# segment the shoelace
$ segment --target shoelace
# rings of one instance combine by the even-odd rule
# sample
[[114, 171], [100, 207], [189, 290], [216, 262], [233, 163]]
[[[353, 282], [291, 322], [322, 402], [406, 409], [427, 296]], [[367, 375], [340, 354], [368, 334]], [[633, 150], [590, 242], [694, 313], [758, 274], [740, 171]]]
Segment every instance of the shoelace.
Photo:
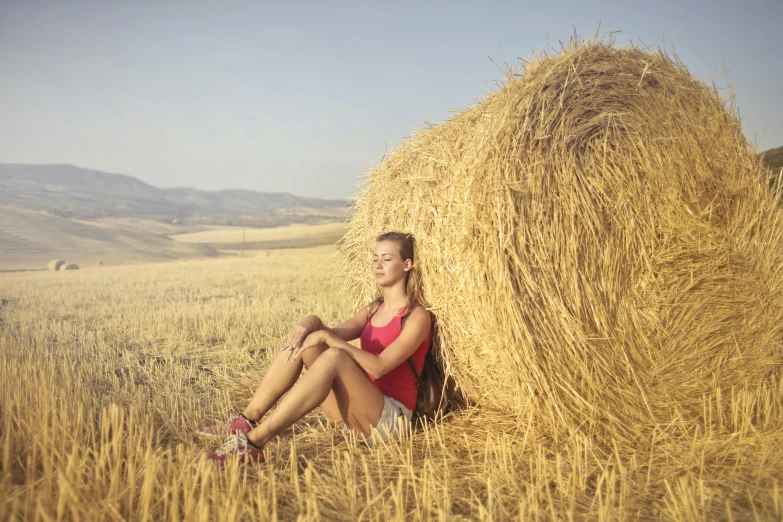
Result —
[[243, 434], [232, 436], [214, 452], [219, 456], [225, 456], [230, 453], [236, 453], [241, 454], [247, 451], [248, 444], [247, 437]]
[[237, 413], [226, 421], [220, 424], [216, 428], [212, 428], [215, 432], [219, 433], [228, 432], [231, 428], [232, 423], [233, 423], [241, 417], [241, 413]]
[[240, 413], [236, 413], [236, 414], [229, 418], [229, 420], [224, 423], [227, 427], [229, 425], [240, 418], [241, 416], [241, 414]]
[[236, 413], [227, 421], [221, 425], [227, 428], [235, 421], [241, 418], [253, 429], [257, 424], [257, 422], [251, 421], [245, 417], [240, 413]]

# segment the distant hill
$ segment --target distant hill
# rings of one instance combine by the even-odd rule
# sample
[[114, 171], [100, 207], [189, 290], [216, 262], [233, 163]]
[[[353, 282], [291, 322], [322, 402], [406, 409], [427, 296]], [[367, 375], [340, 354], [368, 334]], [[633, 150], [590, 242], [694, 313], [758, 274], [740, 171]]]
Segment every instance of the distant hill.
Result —
[[240, 224], [245, 220], [251, 226], [275, 226], [294, 223], [312, 223], [344, 220], [349, 205], [347, 201], [297, 197], [287, 193], [263, 193], [247, 190], [202, 191], [190, 188], [159, 189], [128, 175], [113, 174], [69, 165], [0, 164], [0, 204], [40, 211], [67, 218], [84, 219], [139, 217], [170, 221], [175, 219], [181, 222], [232, 225]]
[[779, 169], [783, 168], [783, 145], [781, 147], [770, 149], [759, 154], [761, 160], [770, 170], [779, 171]]
[[140, 227], [136, 229], [122, 228], [111, 223], [79, 221], [52, 215], [44, 212], [0, 205], [0, 271], [24, 269], [43, 269], [50, 259], [57, 258], [77, 263], [83, 268], [94, 266], [99, 259], [106, 265], [140, 262], [151, 262], [177, 259], [210, 257], [220, 255], [216, 250], [207, 245], [178, 242], [166, 236], [145, 231]]

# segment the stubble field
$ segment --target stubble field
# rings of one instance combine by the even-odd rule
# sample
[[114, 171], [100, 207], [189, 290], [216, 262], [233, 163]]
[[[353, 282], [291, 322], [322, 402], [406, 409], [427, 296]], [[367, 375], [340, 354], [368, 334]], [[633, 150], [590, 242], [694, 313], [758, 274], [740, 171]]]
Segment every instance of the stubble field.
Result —
[[412, 439], [369, 448], [329, 426], [317, 410], [267, 447], [268, 464], [260, 469], [230, 466], [222, 474], [197, 462], [213, 446], [192, 434], [197, 425], [226, 418], [248, 399], [289, 328], [304, 315], [315, 313], [331, 326], [350, 316], [354, 308], [329, 284], [335, 269], [331, 246], [303, 249], [278, 250], [237, 257], [121, 267], [95, 267], [71, 273], [0, 273], [0, 520], [580, 520], [655, 519], [678, 520], [780, 520], [783, 516], [783, 388], [780, 381], [736, 390], [731, 396], [704, 397], [704, 424], [674, 422], [649, 434], [653, 450], [622, 457], [575, 434], [568, 440], [536, 440], [529, 436], [529, 420], [494, 414], [480, 404], [455, 413], [440, 424], [417, 432]]

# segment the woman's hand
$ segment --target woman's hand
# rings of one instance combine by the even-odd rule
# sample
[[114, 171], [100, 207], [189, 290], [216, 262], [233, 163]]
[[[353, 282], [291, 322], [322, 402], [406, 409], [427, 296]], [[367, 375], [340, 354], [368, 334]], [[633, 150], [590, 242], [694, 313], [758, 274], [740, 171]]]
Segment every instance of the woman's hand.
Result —
[[291, 329], [282, 350], [293, 350], [300, 346], [303, 341], [309, 334], [318, 330], [321, 325], [321, 319], [314, 315], [309, 315], [304, 318]]
[[295, 362], [301, 355], [304, 351], [319, 344], [328, 343], [330, 332], [323, 330], [319, 330], [309, 334], [289, 355], [286, 360], [288, 361]]

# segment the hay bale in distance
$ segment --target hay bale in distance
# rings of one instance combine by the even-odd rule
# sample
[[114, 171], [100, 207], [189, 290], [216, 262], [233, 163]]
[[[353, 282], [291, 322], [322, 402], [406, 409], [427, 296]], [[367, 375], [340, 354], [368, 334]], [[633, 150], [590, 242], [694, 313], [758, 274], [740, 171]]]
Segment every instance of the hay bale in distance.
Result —
[[726, 398], [735, 389], [763, 381], [783, 363], [779, 342], [783, 334], [782, 216], [754, 152], [744, 139], [736, 113], [713, 89], [692, 77], [675, 56], [631, 46], [618, 49], [612, 42], [572, 40], [557, 56], [537, 55], [482, 101], [442, 123], [420, 131], [390, 153], [368, 175], [347, 234], [340, 244], [342, 289], [359, 304], [368, 302], [376, 290], [370, 268], [375, 236], [390, 229], [415, 233], [425, 298], [439, 322], [446, 368], [468, 400], [517, 416], [531, 425], [531, 438], [559, 439], [581, 431], [606, 450], [615, 444], [638, 449], [648, 444], [655, 427], [694, 421], [704, 414], [704, 396], [721, 390]]
[[58, 271], [66, 262], [63, 260], [55, 259], [57, 260], [51, 260], [48, 264], [48, 269], [52, 271]]
[[75, 263], [69, 263], [62, 265], [59, 270], [61, 271], [65, 271], [80, 270], [79, 266]]

